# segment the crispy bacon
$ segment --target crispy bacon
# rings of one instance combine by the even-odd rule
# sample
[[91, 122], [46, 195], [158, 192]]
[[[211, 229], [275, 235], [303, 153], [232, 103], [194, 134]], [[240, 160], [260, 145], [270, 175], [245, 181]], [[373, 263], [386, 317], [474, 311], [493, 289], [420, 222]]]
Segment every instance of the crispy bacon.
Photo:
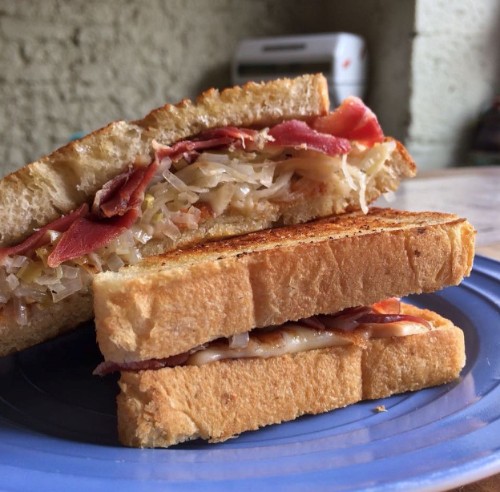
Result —
[[123, 215], [104, 220], [95, 220], [90, 217], [82, 217], [75, 221], [68, 230], [64, 233], [47, 259], [48, 266], [54, 268], [60, 265], [62, 262], [83, 256], [92, 252], [99, 248], [104, 246], [117, 237], [125, 230], [131, 227], [139, 215], [139, 209], [132, 209]]
[[200, 150], [206, 150], [226, 147], [230, 145], [239, 143], [243, 148], [247, 143], [253, 141], [257, 133], [255, 130], [233, 127], [223, 127], [206, 131], [191, 139], [178, 142], [171, 146], [163, 145], [157, 143], [155, 147], [157, 159], [160, 161], [165, 158], [170, 158], [174, 163], [184, 157], [189, 163], [192, 159], [193, 155], [197, 155]]
[[299, 324], [312, 328], [320, 330], [324, 330], [326, 328], [323, 322], [317, 316], [313, 316], [311, 317], [302, 319], [298, 321], [298, 325]]
[[93, 375], [103, 376], [120, 371], [133, 371], [135, 372], [143, 370], [156, 370], [168, 367], [172, 367], [184, 364], [190, 356], [189, 352], [161, 359], [152, 359], [141, 361], [136, 361], [120, 363], [105, 361], [98, 365], [93, 372]]
[[152, 163], [147, 167], [141, 166], [136, 166], [121, 174], [106, 183], [100, 191], [96, 194], [92, 209], [93, 213], [99, 217], [107, 218], [124, 215], [132, 209], [140, 207], [144, 198], [144, 192], [154, 176], [159, 166], [159, 161], [155, 158]]
[[93, 206], [94, 215], [82, 216], [75, 221], [62, 236], [49, 256], [47, 262], [49, 267], [56, 267], [65, 261], [80, 257], [104, 246], [117, 237], [125, 230], [131, 227], [139, 216], [140, 208], [144, 198], [144, 191], [158, 169], [159, 162], [155, 159], [148, 167], [136, 167], [114, 178], [103, 186], [102, 193], [97, 193]]
[[30, 253], [36, 249], [49, 243], [50, 239], [47, 233], [49, 230], [60, 232], [66, 232], [74, 222], [80, 218], [88, 214], [89, 208], [87, 204], [83, 204], [79, 208], [67, 215], [61, 217], [41, 228], [22, 242], [15, 246], [4, 248], [0, 248], [0, 260], [7, 256], [14, 255], [24, 255]]
[[357, 319], [358, 324], [376, 324], [395, 323], [404, 321], [421, 324], [429, 328], [430, 328], [430, 323], [426, 320], [422, 318], [415, 316], [404, 314], [391, 314], [369, 313]]
[[305, 145], [307, 148], [321, 152], [331, 156], [335, 156], [347, 153], [351, 150], [350, 142], [346, 139], [331, 135], [332, 134], [321, 133], [311, 128], [307, 123], [297, 120], [289, 120], [273, 127], [269, 130], [269, 134], [274, 140], [273, 144], [288, 147], [300, 147]]
[[400, 314], [401, 310], [401, 303], [400, 299], [396, 297], [392, 297], [378, 302], [373, 304], [372, 303], [372, 308], [376, 313], [385, 314]]
[[351, 140], [358, 141], [365, 145], [371, 146], [378, 142], [382, 142], [384, 138], [383, 132], [374, 113], [364, 104], [362, 100], [356, 97], [347, 97], [336, 110], [325, 116], [319, 117], [313, 121], [312, 126], [315, 130]]

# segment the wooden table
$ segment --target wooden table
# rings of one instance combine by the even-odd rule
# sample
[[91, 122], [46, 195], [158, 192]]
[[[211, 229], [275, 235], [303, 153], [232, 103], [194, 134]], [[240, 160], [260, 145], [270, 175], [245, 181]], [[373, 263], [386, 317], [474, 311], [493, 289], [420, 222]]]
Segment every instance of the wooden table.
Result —
[[[451, 212], [466, 218], [472, 223], [478, 232], [476, 240], [476, 252], [485, 256], [500, 260], [500, 167], [469, 167], [467, 168], [456, 168], [420, 173], [418, 177], [404, 182], [392, 200], [379, 199], [377, 205], [409, 210], [429, 210]], [[500, 492], [500, 474], [454, 489], [461, 492]]]

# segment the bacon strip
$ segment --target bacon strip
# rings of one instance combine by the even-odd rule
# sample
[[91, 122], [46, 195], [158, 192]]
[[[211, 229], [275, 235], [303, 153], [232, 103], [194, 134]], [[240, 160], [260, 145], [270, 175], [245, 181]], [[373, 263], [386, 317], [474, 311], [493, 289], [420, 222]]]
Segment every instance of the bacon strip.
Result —
[[336, 110], [325, 116], [319, 117], [312, 123], [312, 127], [318, 131], [339, 137], [343, 137], [350, 140], [358, 141], [364, 145], [371, 146], [378, 142], [382, 142], [384, 138], [383, 132], [374, 113], [364, 104], [362, 100], [356, 97], [347, 97]]
[[152, 370], [156, 370], [168, 367], [172, 367], [184, 364], [189, 357], [190, 353], [181, 354], [161, 359], [152, 359], [141, 361], [137, 361], [122, 363], [117, 363], [109, 361], [104, 361], [97, 366], [93, 372], [93, 375], [103, 376], [120, 371], [131, 371]]
[[377, 324], [394, 323], [404, 321], [418, 323], [430, 328], [430, 323], [422, 318], [415, 316], [404, 314], [387, 314], [371, 313], [363, 316], [357, 319], [358, 324]]
[[54, 268], [58, 266], [65, 261], [80, 257], [108, 244], [111, 241], [116, 238], [125, 230], [131, 227], [139, 215], [139, 210], [135, 209], [131, 209], [124, 215], [115, 217], [105, 220], [95, 220], [89, 217], [82, 217], [75, 221], [68, 230], [64, 233], [47, 259], [48, 266]]
[[274, 138], [273, 144], [277, 145], [293, 147], [300, 147], [304, 145], [311, 149], [324, 153], [331, 156], [335, 156], [348, 153], [352, 147], [347, 139], [316, 131], [310, 127], [305, 122], [297, 120], [291, 120], [278, 124], [269, 130], [269, 135]]
[[244, 147], [248, 142], [252, 142], [257, 133], [255, 130], [233, 127], [224, 127], [205, 131], [193, 139], [181, 141], [176, 143], [172, 146], [158, 144], [156, 148], [156, 156], [159, 161], [166, 157], [170, 158], [174, 163], [184, 157], [190, 163], [191, 156], [201, 150], [206, 150], [224, 147], [237, 143]]
[[80, 218], [88, 214], [89, 208], [87, 204], [83, 204], [79, 208], [67, 215], [61, 217], [39, 229], [29, 237], [17, 245], [5, 248], [0, 248], [0, 260], [7, 256], [14, 255], [21, 255], [26, 254], [48, 243], [50, 239], [47, 233], [50, 230], [61, 232], [67, 231], [74, 222]]
[[104, 246], [117, 237], [124, 231], [132, 226], [139, 216], [145, 190], [157, 171], [159, 162], [156, 158], [148, 167], [138, 167], [119, 176], [104, 185], [103, 190], [105, 190], [96, 200], [108, 200], [100, 203], [95, 201], [93, 207], [98, 212], [93, 216], [81, 217], [73, 223], [69, 229], [64, 233], [49, 256], [47, 262], [49, 267], [56, 267], [65, 261], [80, 257]]

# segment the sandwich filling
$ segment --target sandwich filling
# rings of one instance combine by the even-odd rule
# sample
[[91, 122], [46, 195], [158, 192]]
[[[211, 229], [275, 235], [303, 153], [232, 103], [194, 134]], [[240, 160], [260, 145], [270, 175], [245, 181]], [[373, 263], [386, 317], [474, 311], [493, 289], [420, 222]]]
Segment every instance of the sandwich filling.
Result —
[[355, 344], [362, 345], [369, 339], [378, 338], [399, 337], [425, 333], [433, 329], [432, 324], [424, 318], [402, 313], [400, 299], [391, 298], [366, 307], [349, 308], [334, 314], [317, 316], [276, 326], [254, 330], [223, 339], [218, 339], [193, 349], [188, 352], [163, 359], [155, 359], [124, 363], [102, 362], [93, 373], [101, 376], [118, 371], [154, 370], [169, 367], [192, 365], [199, 366], [221, 360], [255, 358], [269, 358], [311, 350]]
[[386, 164], [397, 147], [394, 141], [386, 141], [374, 114], [358, 98], [349, 98], [334, 112], [308, 122], [293, 120], [260, 130], [234, 127], [216, 128], [170, 146], [153, 142], [153, 157], [151, 163], [137, 163], [105, 184], [96, 194], [92, 204], [83, 204], [80, 208], [40, 229], [20, 244], [0, 250], [0, 309], [10, 309], [19, 325], [28, 324], [30, 309], [58, 302], [74, 294], [88, 292], [93, 274], [106, 270], [118, 271], [122, 266], [136, 264], [142, 257], [141, 249], [155, 241], [176, 245], [183, 230], [197, 230], [201, 224], [222, 214], [253, 217], [264, 216], [277, 209], [328, 191], [343, 196], [356, 195], [361, 210], [367, 211], [366, 189], [368, 184], [381, 172], [392, 172]]

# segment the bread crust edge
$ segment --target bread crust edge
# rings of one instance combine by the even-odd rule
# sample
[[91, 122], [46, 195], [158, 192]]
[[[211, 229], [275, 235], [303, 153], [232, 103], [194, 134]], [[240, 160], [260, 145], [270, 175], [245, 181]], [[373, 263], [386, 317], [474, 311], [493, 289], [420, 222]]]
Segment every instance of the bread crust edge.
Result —
[[397, 212], [384, 209], [375, 211], [369, 216], [345, 216], [294, 227], [277, 229], [174, 253], [146, 261], [145, 267], [121, 273], [100, 275], [94, 282], [96, 327], [98, 344], [106, 360], [117, 362], [126, 362], [171, 356], [185, 351], [211, 340], [314, 315], [336, 312], [348, 307], [371, 304], [387, 297], [432, 292], [449, 285], [456, 285], [470, 273], [474, 251], [474, 230], [468, 222], [450, 214]]

